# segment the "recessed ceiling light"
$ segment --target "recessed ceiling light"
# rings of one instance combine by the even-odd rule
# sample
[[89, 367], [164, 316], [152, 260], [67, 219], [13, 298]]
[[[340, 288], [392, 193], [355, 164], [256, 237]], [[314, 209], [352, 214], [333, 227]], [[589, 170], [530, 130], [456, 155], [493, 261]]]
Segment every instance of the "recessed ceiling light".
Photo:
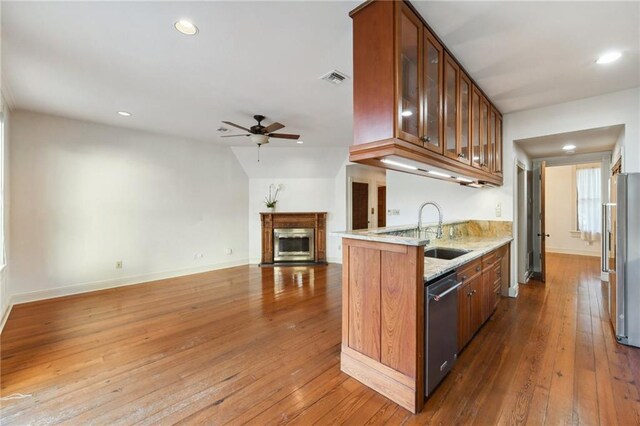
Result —
[[622, 55], [622, 53], [618, 51], [613, 51], [602, 54], [596, 61], [599, 64], [607, 64], [615, 61], [619, 59]]
[[296, 140], [297, 144], [301, 144], [305, 143], [301, 140], [297, 140], [297, 142]]
[[413, 112], [409, 110], [404, 110], [406, 111], [402, 111], [401, 115], [404, 117], [408, 117], [413, 115]]
[[565, 151], [568, 151], [575, 150], [576, 146], [572, 144], [569, 144], [564, 146], [561, 148]]
[[132, 115], [130, 112], [124, 111], [119, 111], [116, 113], [122, 116], [128, 117]]
[[177, 21], [174, 25], [176, 29], [177, 30], [183, 34], [188, 35], [193, 35], [197, 34], [198, 30], [198, 28], [191, 22], [187, 20], [182, 19], [182, 20]]

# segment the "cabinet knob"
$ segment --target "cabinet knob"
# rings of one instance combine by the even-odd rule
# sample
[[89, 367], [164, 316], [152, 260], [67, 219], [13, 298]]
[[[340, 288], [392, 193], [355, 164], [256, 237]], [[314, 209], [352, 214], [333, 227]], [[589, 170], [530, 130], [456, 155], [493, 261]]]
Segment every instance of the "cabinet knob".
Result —
[[476, 268], [476, 272], [479, 272], [481, 270], [481, 266], [479, 264]]
[[487, 164], [485, 163], [481, 163], [482, 168], [483, 167], [487, 167]]
[[462, 281], [465, 281], [467, 278], [467, 276], [465, 275], [462, 276]]
[[421, 138], [422, 142], [429, 142], [431, 141], [431, 137], [429, 136], [424, 136], [422, 137]]
[[465, 155], [461, 153], [458, 153], [458, 158], [465, 158]]

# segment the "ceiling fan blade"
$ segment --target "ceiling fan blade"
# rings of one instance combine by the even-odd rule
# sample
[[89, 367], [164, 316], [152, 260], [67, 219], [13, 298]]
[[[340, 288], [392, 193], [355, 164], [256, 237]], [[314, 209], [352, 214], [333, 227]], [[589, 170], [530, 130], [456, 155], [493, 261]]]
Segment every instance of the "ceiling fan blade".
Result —
[[245, 136], [250, 136], [250, 134], [240, 134], [236, 135], [226, 135], [220, 136], [224, 138], [229, 137], [234, 137], [243, 136], [247, 137]]
[[265, 128], [264, 131], [266, 133], [271, 133], [275, 131], [279, 130], [285, 127], [283, 124], [276, 122], [273, 123]]
[[275, 133], [272, 133], [268, 134], [269, 137], [285, 139], [292, 139], [296, 140], [300, 138], [300, 135], [291, 134]]
[[222, 121], [222, 123], [229, 124], [227, 125], [233, 126], [237, 128], [241, 129], [247, 132], [250, 132], [250, 130], [246, 128], [228, 121]]

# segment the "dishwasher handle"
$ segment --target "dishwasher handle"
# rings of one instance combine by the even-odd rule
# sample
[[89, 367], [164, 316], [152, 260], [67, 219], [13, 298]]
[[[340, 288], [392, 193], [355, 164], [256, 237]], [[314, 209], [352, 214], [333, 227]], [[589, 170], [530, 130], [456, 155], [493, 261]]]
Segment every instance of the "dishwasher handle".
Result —
[[464, 282], [458, 282], [456, 285], [451, 287], [445, 291], [439, 294], [429, 294], [429, 298], [437, 302], [443, 297], [460, 287], [463, 283]]

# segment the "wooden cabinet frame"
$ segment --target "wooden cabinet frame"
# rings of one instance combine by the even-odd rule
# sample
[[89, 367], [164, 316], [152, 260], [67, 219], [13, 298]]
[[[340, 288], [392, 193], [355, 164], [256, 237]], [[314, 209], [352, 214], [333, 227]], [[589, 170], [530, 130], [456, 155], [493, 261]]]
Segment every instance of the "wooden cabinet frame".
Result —
[[[457, 160], [460, 148], [460, 121], [458, 111], [459, 113], [459, 83], [460, 69], [458, 65], [455, 61], [449, 54], [445, 53], [444, 57], [442, 97], [443, 101], [443, 114], [442, 124], [443, 132], [443, 151], [445, 156]], [[448, 135], [447, 131], [448, 111], [449, 102], [448, 104], [446, 92], [448, 82], [447, 77], [447, 66], [451, 66], [455, 73], [453, 85], [455, 92], [453, 98], [453, 102], [455, 111], [454, 124], [455, 152], [453, 153], [449, 152], [447, 148], [447, 141]]]
[[[395, 6], [395, 31], [396, 71], [396, 131], [397, 137], [404, 140], [423, 147], [423, 140], [420, 138], [424, 135], [423, 114], [424, 93], [423, 74], [423, 61], [419, 59], [423, 58], [423, 26], [420, 20], [404, 2], [394, 2]], [[418, 85], [417, 95], [418, 99], [417, 103], [418, 111], [416, 112], [418, 123], [417, 135], [406, 132], [402, 129], [403, 112], [402, 95], [402, 89], [403, 85], [402, 76], [402, 47], [401, 43], [402, 39], [402, 27], [401, 22], [403, 16], [407, 17], [417, 28], [417, 46], [418, 58], [416, 66], [418, 67], [417, 73]]]
[[439, 93], [438, 98], [438, 119], [437, 117], [438, 128], [439, 146], [431, 145], [428, 140], [424, 140], [424, 147], [432, 151], [443, 155], [445, 146], [444, 139], [444, 122], [443, 118], [444, 114], [444, 98], [443, 94], [444, 72], [444, 50], [442, 46], [434, 36], [426, 29], [423, 32], [423, 72], [422, 76], [423, 80], [423, 114], [422, 116], [423, 130], [422, 134], [426, 139], [428, 130], [426, 126], [428, 122], [428, 110], [425, 106], [427, 99], [427, 67], [425, 63], [427, 60], [427, 47], [431, 44], [438, 52], [438, 89]]
[[[457, 161], [470, 165], [472, 157], [472, 118], [471, 114], [472, 106], [472, 98], [473, 84], [467, 75], [460, 69], [458, 73], [458, 82], [457, 86], [458, 100], [458, 127], [457, 150], [458, 156]], [[463, 80], [467, 85], [468, 89], [467, 100], [467, 112], [468, 130], [467, 153], [467, 159], [462, 154], [462, 130], [464, 117], [462, 117], [462, 101], [463, 97], [461, 88]]]

